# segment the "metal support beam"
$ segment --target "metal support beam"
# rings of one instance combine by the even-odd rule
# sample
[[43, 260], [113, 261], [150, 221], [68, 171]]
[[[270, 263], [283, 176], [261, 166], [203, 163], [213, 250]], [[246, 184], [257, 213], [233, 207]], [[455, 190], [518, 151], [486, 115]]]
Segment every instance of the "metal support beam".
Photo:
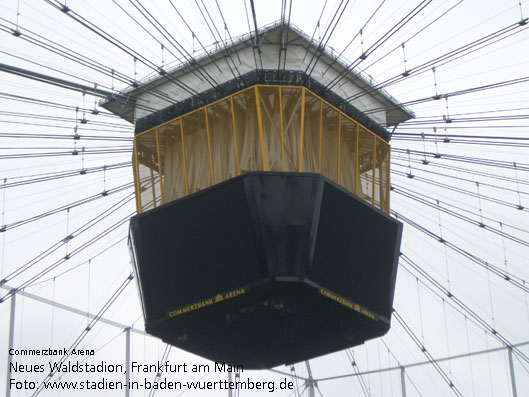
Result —
[[401, 389], [401, 395], [402, 397], [406, 397], [406, 392], [405, 373], [405, 369], [404, 367], [400, 367]]
[[305, 361], [307, 368], [308, 375], [308, 379], [306, 381], [307, 388], [309, 397], [315, 397], [315, 389], [316, 383], [313, 377], [309, 362], [310, 361]]
[[[423, 361], [414, 363], [366, 371], [356, 373], [352, 373], [316, 379], [317, 382], [360, 376], [375, 374], [386, 372], [396, 371], [397, 370], [422, 366], [427, 366], [431, 365], [431, 361]], [[436, 359], [436, 362], [440, 362], [459, 359], [479, 355], [502, 351], [508, 349], [507, 345], [495, 348], [494, 348], [456, 355]], [[510, 345], [517, 348], [529, 345], [529, 340], [521, 343], [514, 344]], [[291, 376], [287, 373], [275, 370], [270, 371], [280, 373]]]
[[259, 38], [258, 33], [258, 27], [256, 18], [256, 14], [254, 2], [253, 0], [250, 0], [250, 2], [252, 14], [254, 24], [255, 32], [254, 45], [253, 43], [254, 48], [259, 48], [260, 46]]
[[308, 396], [311, 397], [315, 397], [315, 393], [314, 382], [312, 379], [309, 379], [308, 392]]
[[125, 345], [126, 350], [125, 363], [125, 397], [129, 397], [130, 395], [129, 385], [130, 379], [130, 364], [131, 360], [130, 353], [130, 345], [131, 347], [130, 338], [130, 333], [131, 329], [130, 327], [125, 329], [126, 336], [125, 341], [126, 347]]
[[81, 92], [86, 92], [98, 97], [107, 98], [115, 97], [118, 99], [128, 102], [128, 98], [126, 96], [101, 89], [98, 89], [93, 86], [89, 86], [47, 75], [10, 65], [0, 63], [0, 71], [12, 74], [42, 82]]
[[11, 297], [10, 315], [9, 334], [8, 351], [7, 357], [8, 355], [8, 363], [6, 371], [6, 397], [11, 397], [10, 380], [10, 371], [12, 360], [12, 355], [8, 353], [13, 348], [14, 342], [14, 330], [15, 320], [16, 298], [16, 294], [12, 294]]
[[[46, 304], [51, 305], [57, 308], [85, 317], [92, 319], [96, 317], [94, 314], [86, 312], [76, 308], [60, 303], [51, 300], [22, 290], [17, 290], [15, 294], [10, 296], [18, 295]], [[125, 330], [125, 329], [130, 328], [130, 331], [136, 333], [140, 335], [146, 335], [145, 331], [128, 326], [117, 322], [112, 320], [101, 317], [98, 321], [101, 323]], [[2, 285], [0, 288], [7, 290], [12, 290], [14, 289], [6, 285]]]
[[511, 380], [512, 391], [512, 395], [513, 397], [517, 397], [517, 390], [515, 376], [513, 358], [512, 348], [510, 345], [507, 349], [509, 361], [510, 376]]

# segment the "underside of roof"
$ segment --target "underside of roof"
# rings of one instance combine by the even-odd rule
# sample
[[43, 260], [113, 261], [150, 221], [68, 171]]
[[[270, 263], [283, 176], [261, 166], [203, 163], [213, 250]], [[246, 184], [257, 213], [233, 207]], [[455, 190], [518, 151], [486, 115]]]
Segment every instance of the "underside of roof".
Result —
[[[245, 35], [227, 42], [219, 44], [190, 61], [166, 70], [161, 69], [155, 74], [131, 86], [123, 92], [104, 102], [102, 106], [113, 113], [131, 122], [144, 118], [155, 113], [208, 91], [216, 92], [220, 99], [223, 94], [221, 87], [232, 80], [236, 85], [244, 74], [254, 71], [285, 70], [299, 72], [329, 90], [331, 95], [337, 96], [357, 109], [383, 128], [394, 126], [414, 117], [413, 113], [382, 89], [376, 88], [371, 80], [349, 69], [349, 64], [321, 46], [294, 26], [278, 21], [259, 30], [257, 40], [254, 33]], [[339, 84], [333, 85], [338, 78]]]

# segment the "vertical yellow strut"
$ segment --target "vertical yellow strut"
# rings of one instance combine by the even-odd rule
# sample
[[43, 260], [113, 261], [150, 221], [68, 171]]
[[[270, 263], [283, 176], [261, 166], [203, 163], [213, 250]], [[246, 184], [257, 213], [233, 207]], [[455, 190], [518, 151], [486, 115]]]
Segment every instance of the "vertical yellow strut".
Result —
[[302, 172], [303, 170], [303, 152], [304, 140], [304, 136], [305, 102], [305, 89], [306, 88], [302, 87], [301, 110], [300, 131], [300, 142], [299, 159], [298, 172]]
[[156, 146], [158, 162], [158, 167], [160, 182], [161, 206], [165, 203], [164, 202], [163, 185], [162, 180], [162, 170], [160, 152], [159, 147], [159, 143], [158, 128], [155, 128], [155, 134]]
[[319, 129], [320, 127], [319, 134], [319, 144], [318, 163], [318, 173], [321, 173], [321, 169], [322, 149], [322, 138], [323, 118], [323, 102], [320, 98], [320, 124]]
[[136, 206], [137, 212], [139, 215], [142, 211], [141, 210], [140, 197], [139, 178], [138, 171], [139, 173], [137, 158], [136, 142], [136, 138], [134, 139], [133, 148], [133, 159], [132, 157], [133, 165], [133, 173], [136, 198]]
[[372, 186], [372, 203], [374, 207], [375, 205], [375, 188], [376, 176], [375, 178], [376, 172], [376, 145], [377, 141], [376, 136], [373, 136], [374, 143], [373, 156], [373, 164], [372, 179], [373, 177]]
[[151, 184], [152, 198], [153, 208], [156, 208], [156, 196], [154, 178], [154, 173], [152, 168], [149, 168], [150, 172], [151, 180]]
[[183, 127], [183, 117], [180, 117], [180, 126], [181, 138], [182, 146], [183, 166], [184, 174], [185, 188], [185, 192], [187, 196], [189, 194], [188, 181], [186, 165], [185, 148], [184, 142]]
[[387, 199], [387, 206], [386, 211], [389, 215], [391, 209], [390, 202], [390, 198], [391, 186], [390, 177], [391, 151], [391, 147], [388, 143], [387, 154], [387, 163], [386, 167], [387, 177], [386, 195]]
[[340, 184], [340, 173], [341, 153], [341, 120], [342, 116], [341, 112], [339, 112], [338, 135], [338, 142], [337, 171], [337, 183]]
[[359, 125], [360, 124], [356, 123], [356, 133], [357, 137], [356, 142], [356, 159], [355, 164], [356, 162], [355, 183], [355, 195], [359, 196], [358, 195], [360, 179], [359, 176], [359, 147], [360, 147], [359, 143], [360, 139], [360, 134]]
[[264, 144], [264, 139], [262, 123], [262, 119], [260, 103], [259, 95], [258, 86], [254, 86], [255, 95], [256, 101], [257, 116], [258, 120], [258, 125], [260, 140], [262, 159], [262, 169], [263, 171], [267, 171], [266, 160]]
[[237, 175], [240, 175], [240, 168], [239, 157], [237, 139], [236, 127], [235, 122], [234, 107], [233, 100], [233, 96], [230, 96], [231, 112], [233, 129], [234, 145], [236, 159], [237, 171]]
[[280, 170], [285, 171], [284, 140], [284, 134], [283, 115], [282, 94], [282, 88], [278, 86], [279, 92], [279, 98], [280, 118], [280, 124], [281, 144], [281, 163], [282, 165]]
[[211, 180], [211, 185], [214, 185], [214, 179], [213, 168], [212, 157], [210, 139], [209, 127], [208, 120], [207, 111], [207, 107], [204, 107], [204, 112], [206, 127], [207, 140], [210, 170]]

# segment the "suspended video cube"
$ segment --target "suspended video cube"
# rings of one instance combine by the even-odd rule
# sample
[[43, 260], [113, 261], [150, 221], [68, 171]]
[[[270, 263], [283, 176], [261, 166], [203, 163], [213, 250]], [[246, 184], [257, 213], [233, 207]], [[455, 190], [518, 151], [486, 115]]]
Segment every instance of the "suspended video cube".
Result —
[[[198, 63], [219, 80], [217, 86], [165, 108], [154, 92], [182, 95], [171, 83], [175, 79], [188, 82], [191, 71], [183, 67], [130, 92], [136, 96], [136, 108], [110, 101], [104, 106], [126, 118], [137, 116], [133, 163], [138, 214], [130, 220], [130, 244], [144, 312], [146, 331], [172, 345], [215, 361], [241, 364], [246, 368], [267, 368], [301, 361], [364, 343], [389, 331], [402, 224], [389, 216], [390, 166], [389, 135], [383, 125], [394, 125], [413, 116], [386, 93], [377, 90], [325, 52], [319, 67], [329, 69], [326, 80], [318, 81], [319, 68], [311, 76], [300, 71], [304, 52], [317, 50], [305, 35], [290, 26], [288, 54], [284, 69], [275, 69], [281, 30], [276, 24], [260, 32], [261, 56], [266, 69], [252, 67], [254, 46], [253, 38], [242, 39], [231, 47], [231, 60], [240, 55], [239, 76], [215, 73], [212, 59], [206, 56]], [[341, 73], [346, 75], [345, 83], [336, 93], [325, 86]], [[140, 105], [148, 102], [161, 110], [149, 113]], [[344, 98], [359, 95], [358, 102], [345, 102]]]

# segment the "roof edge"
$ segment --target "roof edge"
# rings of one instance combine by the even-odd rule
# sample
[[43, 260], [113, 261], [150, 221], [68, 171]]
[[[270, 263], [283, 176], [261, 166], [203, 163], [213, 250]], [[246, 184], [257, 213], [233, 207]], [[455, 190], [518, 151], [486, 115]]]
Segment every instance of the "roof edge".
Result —
[[237, 92], [255, 85], [275, 85], [302, 86], [309, 89], [317, 95], [389, 143], [391, 135], [386, 129], [354, 106], [316, 80], [301, 71], [288, 70], [284, 71], [274, 69], [272, 70], [255, 70], [242, 75], [241, 78], [233, 79], [216, 87], [202, 92], [197, 95], [148, 115], [136, 121], [135, 134], [143, 132], [188, 113], [222, 99]]
[[[120, 93], [129, 97], [133, 97], [146, 91], [157, 84], [166, 76], [171, 76], [182, 72], [193, 65], [210, 62], [216, 56], [224, 56], [225, 52], [229, 50], [249, 43], [251, 45], [256, 32], [250, 32], [243, 35], [221, 42], [215, 43], [207, 47], [189, 61], [182, 62], [170, 68], [153, 72], [142, 80], [137, 82], [131, 82], [131, 86], [124, 89]], [[372, 94], [382, 97], [383, 102], [389, 102], [391, 108], [402, 112], [406, 115], [408, 119], [415, 118], [415, 113], [403, 105], [386, 91], [382, 88], [374, 88], [379, 84], [370, 76], [366, 76], [358, 71], [350, 69], [351, 63], [332, 48], [328, 46], [320, 46], [321, 42], [310, 37], [300, 29], [290, 22], [289, 24], [283, 25], [303, 39], [306, 43], [308, 48], [312, 46], [315, 50], [319, 50], [325, 55], [327, 59], [351, 76], [350, 78], [367, 87], [374, 90]], [[257, 35], [261, 38], [271, 31], [281, 28], [282, 24], [281, 19], [259, 28]], [[101, 106], [113, 112], [117, 109], [112, 103], [115, 99], [109, 99], [101, 103]], [[131, 110], [129, 109], [123, 113], [127, 114], [127, 120], [130, 121]], [[389, 121], [387, 125], [392, 125], [399, 124]], [[119, 108], [123, 111], [123, 105]]]

